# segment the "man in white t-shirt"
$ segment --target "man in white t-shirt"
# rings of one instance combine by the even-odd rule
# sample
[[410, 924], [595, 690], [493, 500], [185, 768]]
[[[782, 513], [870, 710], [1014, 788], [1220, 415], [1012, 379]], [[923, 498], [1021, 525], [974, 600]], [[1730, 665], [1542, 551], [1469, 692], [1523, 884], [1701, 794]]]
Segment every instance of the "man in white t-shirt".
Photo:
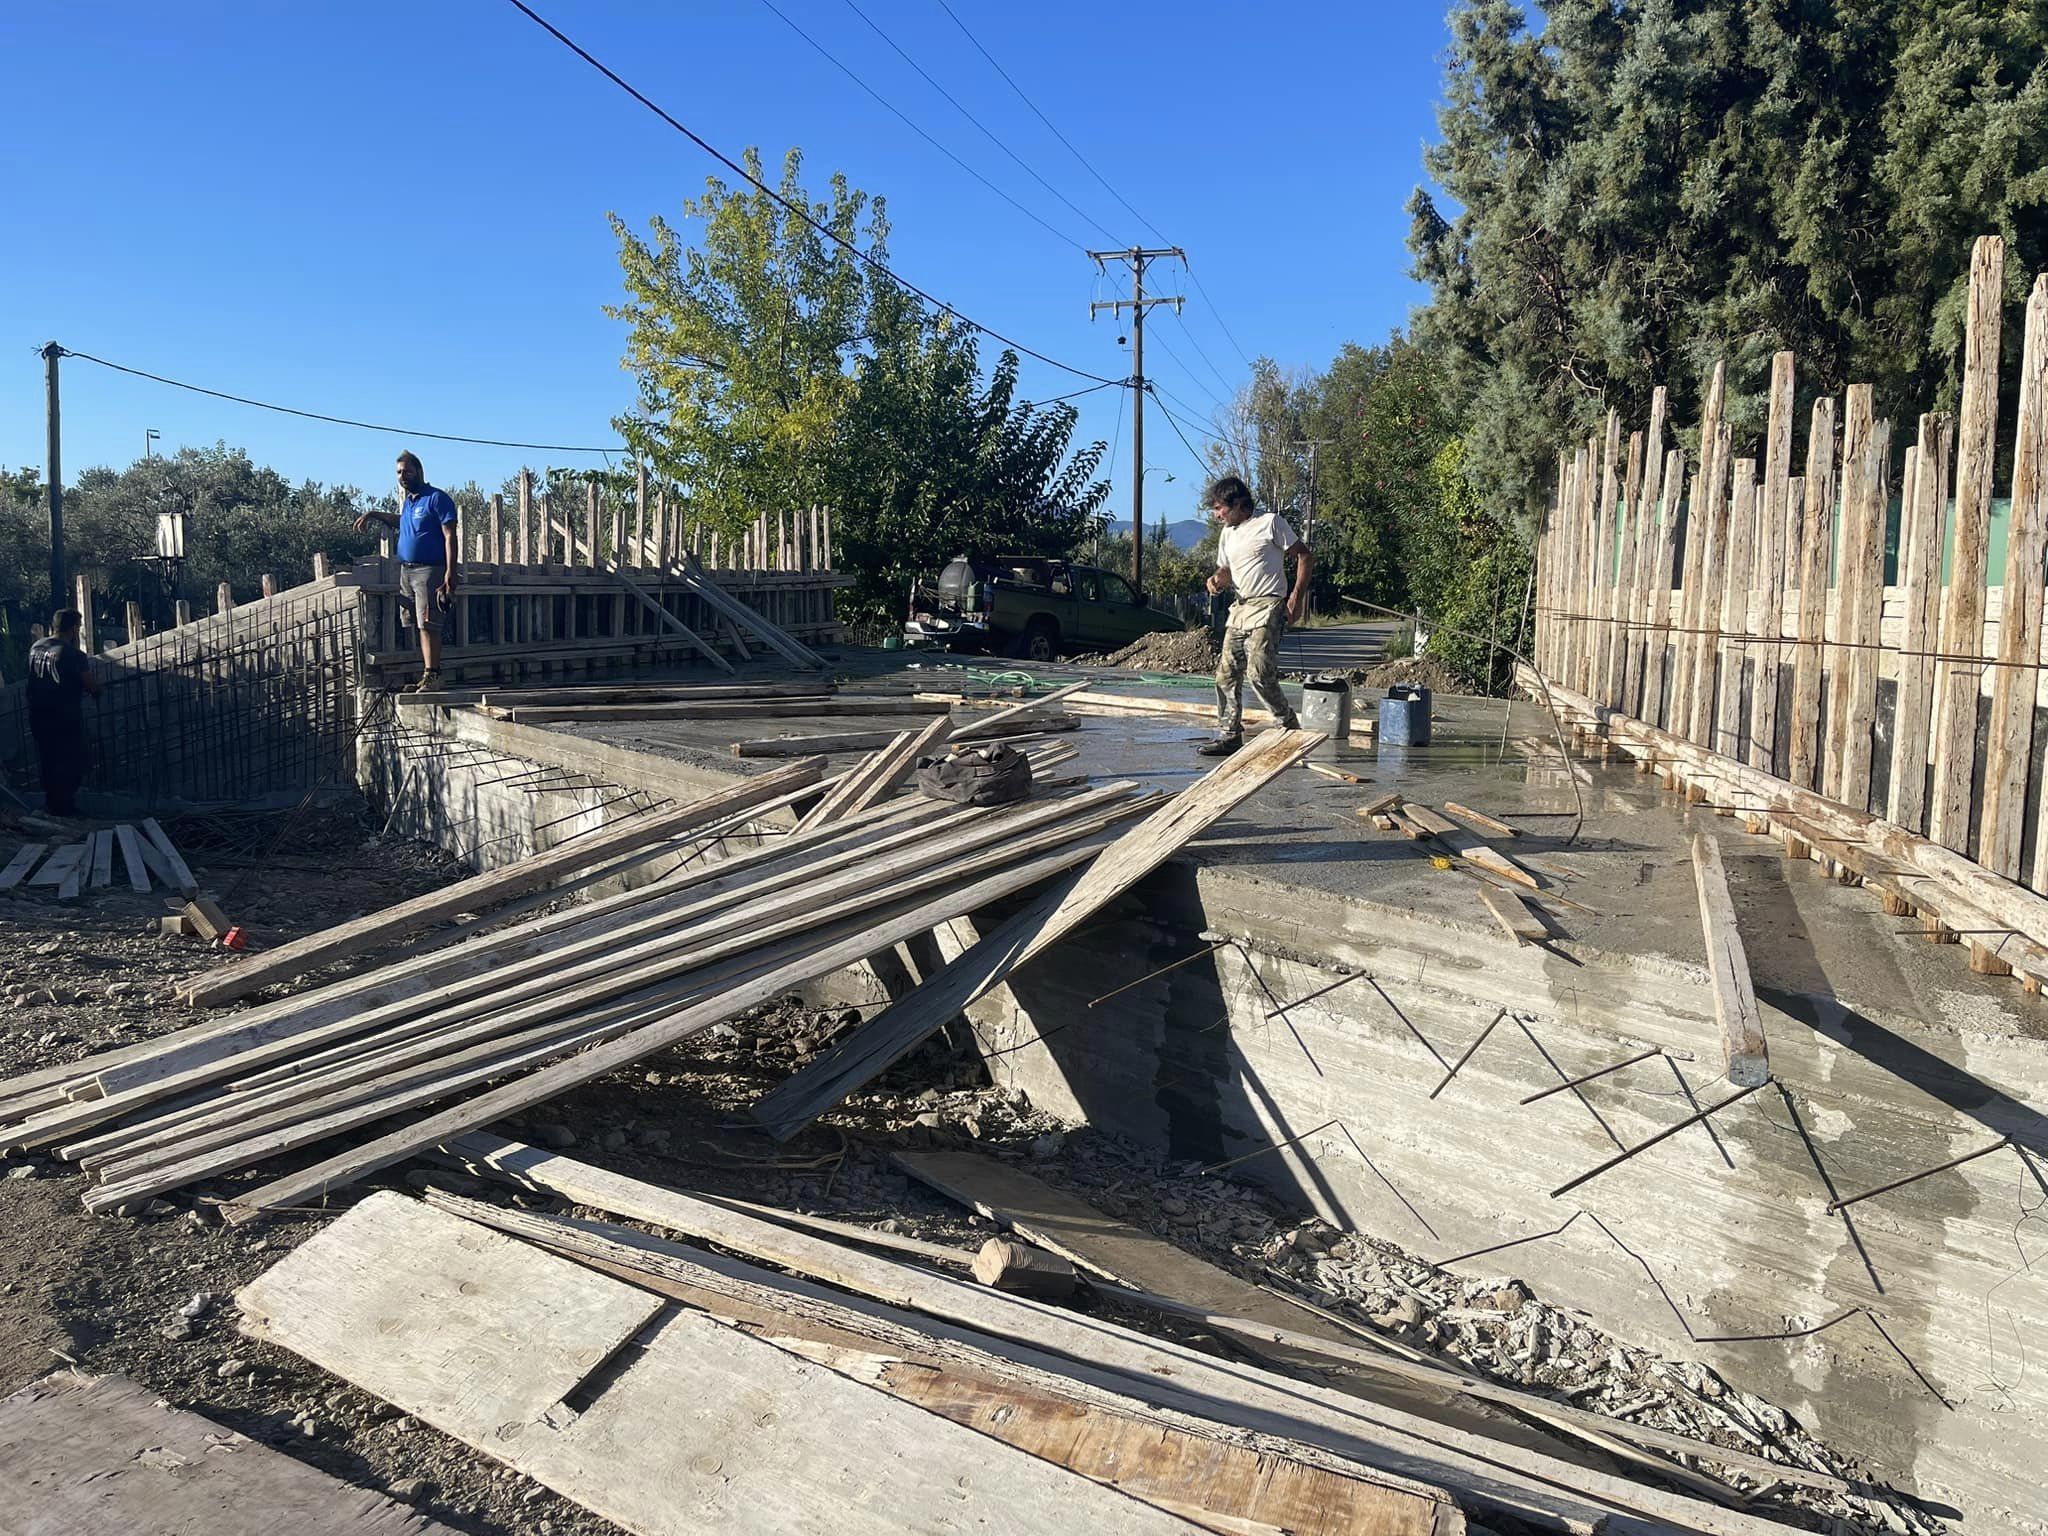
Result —
[[[1285, 518], [1273, 513], [1257, 513], [1249, 487], [1237, 476], [1224, 476], [1211, 485], [1208, 499], [1221, 527], [1217, 567], [1206, 585], [1212, 597], [1234, 587], [1236, 595], [1224, 627], [1216, 676], [1219, 735], [1198, 749], [1203, 756], [1225, 756], [1241, 746], [1241, 690], [1248, 670], [1255, 695], [1283, 728], [1297, 729], [1298, 720], [1279, 683], [1279, 642], [1288, 623], [1299, 621], [1305, 609], [1311, 569], [1310, 553]], [[1291, 586], [1286, 571], [1293, 566]]]

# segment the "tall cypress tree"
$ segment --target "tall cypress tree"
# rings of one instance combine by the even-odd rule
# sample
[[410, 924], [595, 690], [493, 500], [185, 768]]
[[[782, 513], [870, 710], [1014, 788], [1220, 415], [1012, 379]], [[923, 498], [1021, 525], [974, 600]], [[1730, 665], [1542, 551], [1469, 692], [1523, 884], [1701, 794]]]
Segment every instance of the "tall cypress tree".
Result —
[[1514, 0], [1462, 0], [1452, 15], [1438, 143], [1424, 159], [1447, 204], [1419, 188], [1410, 203], [1415, 274], [1432, 289], [1417, 334], [1441, 348], [1453, 393], [1467, 412], [1467, 471], [1500, 502], [1531, 507], [1544, 495], [1556, 446], [1597, 430], [1608, 405], [1641, 421], [1656, 383], [1670, 386], [1674, 421], [1694, 423], [1702, 381], [1717, 357], [1729, 362], [1731, 418], [1739, 431], [1760, 431], [1770, 353], [1789, 346], [1799, 354], [1802, 398], [1860, 380], [1875, 384], [1879, 411], [1899, 419], [1956, 402], [1970, 241], [1982, 232], [2006, 237], [2008, 297], [2017, 301], [2048, 256], [2048, 9], [2022, 0], [1554, 0], [1536, 31]]

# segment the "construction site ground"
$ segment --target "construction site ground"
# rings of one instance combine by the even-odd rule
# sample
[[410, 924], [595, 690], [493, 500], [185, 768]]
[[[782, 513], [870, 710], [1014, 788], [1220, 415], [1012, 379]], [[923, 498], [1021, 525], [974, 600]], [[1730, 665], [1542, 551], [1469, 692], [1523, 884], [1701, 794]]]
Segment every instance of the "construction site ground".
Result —
[[[962, 1146], [1017, 1160], [1111, 1213], [1255, 1280], [1277, 1277], [1327, 1305], [1354, 1308], [1419, 1347], [1519, 1386], [1567, 1391], [1580, 1406], [1642, 1409], [1680, 1389], [1720, 1396], [1723, 1385], [1698, 1363], [1660, 1362], [1531, 1297], [1509, 1269], [1477, 1279], [1436, 1270], [1369, 1233], [1341, 1233], [1236, 1183], [1085, 1128], [1062, 1126], [990, 1080], [965, 1036], [941, 1036], [791, 1143], [778, 1147], [741, 1120], [744, 1108], [856, 1020], [857, 1009], [810, 1009], [791, 997], [715, 1030], [706, 1038], [547, 1104], [504, 1132], [663, 1184], [823, 1214], [971, 1248], [993, 1229], [895, 1170], [889, 1154], [906, 1146]], [[526, 1536], [613, 1531], [609, 1524], [292, 1356], [239, 1336], [232, 1293], [374, 1188], [439, 1186], [488, 1200], [548, 1203], [420, 1162], [403, 1164], [337, 1198], [332, 1208], [234, 1228], [214, 1215], [233, 1179], [153, 1204], [139, 1217], [88, 1216], [79, 1203], [84, 1177], [33, 1155], [0, 1166], [0, 1221], [15, 1240], [0, 1246], [0, 1392], [10, 1392], [60, 1366], [125, 1375], [166, 1398], [359, 1485], [390, 1491], [461, 1531]], [[12, 1006], [0, 1049], [0, 1073], [27, 1070], [184, 1025], [195, 1016], [172, 1001], [173, 982], [210, 962], [199, 940], [156, 936], [161, 899], [103, 889], [84, 907], [19, 896], [0, 900], [0, 992]], [[192, 864], [209, 888], [232, 890], [236, 915], [269, 943], [410, 897], [452, 878], [453, 863], [434, 849], [388, 839], [351, 802], [297, 819], [246, 818], [210, 851], [190, 835]], [[1277, 804], [1256, 803], [1212, 833], [1201, 856], [1226, 857], [1302, 818], [1312, 824], [1279, 859], [1307, 872], [1372, 836], [1347, 810], [1315, 806], [1319, 782], [1295, 773]], [[1131, 731], [1076, 733], [1128, 739], [1161, 781], [1184, 780], [1188, 729], [1135, 720]], [[1875, 1530], [1809, 1493], [1776, 1511], [1818, 1529]], [[1825, 1454], [1775, 1407], [1748, 1400], [1807, 1460]], [[1472, 720], [1498, 730], [1499, 702], [1465, 701]], [[1404, 853], [1380, 869], [1424, 880]], [[1122, 1319], [1157, 1330], [1170, 1326], [1149, 1315]], [[1228, 1354], [1212, 1336], [1179, 1334]]]

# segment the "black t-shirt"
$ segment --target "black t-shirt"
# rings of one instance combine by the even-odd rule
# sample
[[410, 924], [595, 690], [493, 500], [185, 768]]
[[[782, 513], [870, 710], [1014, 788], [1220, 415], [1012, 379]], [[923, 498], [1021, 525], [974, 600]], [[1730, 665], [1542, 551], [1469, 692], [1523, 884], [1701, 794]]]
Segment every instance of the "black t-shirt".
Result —
[[84, 652], [76, 646], [67, 646], [55, 637], [47, 637], [34, 643], [30, 650], [27, 683], [27, 694], [31, 719], [82, 723], [84, 683], [90, 664]]

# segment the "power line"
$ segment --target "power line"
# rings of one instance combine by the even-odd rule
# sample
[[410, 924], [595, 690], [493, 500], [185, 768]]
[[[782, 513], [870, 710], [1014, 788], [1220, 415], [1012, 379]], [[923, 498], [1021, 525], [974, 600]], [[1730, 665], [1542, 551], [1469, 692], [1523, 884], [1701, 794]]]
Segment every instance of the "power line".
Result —
[[[1221, 407], [1226, 403], [1211, 390], [1162, 337], [1154, 337], [1158, 343], [1182, 371], [1191, 387], [1203, 392], [1216, 406]], [[1185, 408], [1198, 413], [1198, 409], [1181, 401]], [[1169, 398], [1180, 399], [1169, 392]]]
[[506, 1], [618, 88], [776, 204], [872, 270], [942, 312], [1029, 357], [1077, 377], [1108, 385], [1122, 382], [1058, 360], [968, 316], [964, 312], [894, 272], [887, 265], [820, 222], [805, 209], [787, 199], [666, 111], [522, 0]]
[[1090, 386], [1044, 400], [1017, 402], [1027, 408], [1037, 408], [1066, 401], [1097, 392], [1104, 388], [1119, 387], [1130, 388], [1130, 380], [1117, 380], [1102, 384]]
[[922, 78], [993, 144], [1071, 211], [1112, 242], [1119, 238], [1072, 201], [984, 124], [927, 71], [853, 0], [844, 0], [845, 4]]
[[[1193, 331], [1185, 325], [1184, 317], [1179, 320], [1189, 341], [1221, 385], [1227, 392], [1231, 387], [1230, 382], [1213, 361]], [[1184, 263], [1184, 269], [1191, 278], [1192, 272]], [[1224, 403], [1218, 399], [1218, 404]]]
[[59, 355], [93, 363], [109, 369], [187, 391], [277, 413], [396, 436], [474, 445], [523, 449], [536, 451], [602, 455], [628, 451], [619, 446], [599, 447], [521, 442], [425, 431], [382, 425], [286, 406], [216, 390], [120, 364], [89, 354], [59, 347]]
[[[1182, 424], [1179, 418], [1161, 402], [1155, 400], [1161, 413], [1167, 418], [1185, 447], [1198, 464], [1206, 464], [1204, 456], [1194, 448], [1181, 429]], [[1199, 435], [1228, 448], [1227, 440], [1190, 423], [1186, 424]]]
[[1117, 191], [1030, 97], [959, 18], [947, 0], [938, 1], [955, 25], [1026, 106], [1054, 135], [1092, 176], [1141, 224], [1164, 244], [1171, 244], [1164, 235]]
[[[1163, 245], [1172, 242], [1119, 192], [1040, 108], [957, 15], [948, 0], [939, 0], [939, 4], [960, 31], [1024, 104], [1111, 196]], [[1229, 328], [1220, 310], [1183, 256], [1183, 266], [1202, 300], [1249, 370], [1253, 366], [1250, 358]]]
[[912, 119], [794, 21], [771, 0], [760, 2], [811, 47], [911, 130], [990, 191], [1058, 239], [1085, 248], [1085, 242], [1061, 230], [995, 184]]

